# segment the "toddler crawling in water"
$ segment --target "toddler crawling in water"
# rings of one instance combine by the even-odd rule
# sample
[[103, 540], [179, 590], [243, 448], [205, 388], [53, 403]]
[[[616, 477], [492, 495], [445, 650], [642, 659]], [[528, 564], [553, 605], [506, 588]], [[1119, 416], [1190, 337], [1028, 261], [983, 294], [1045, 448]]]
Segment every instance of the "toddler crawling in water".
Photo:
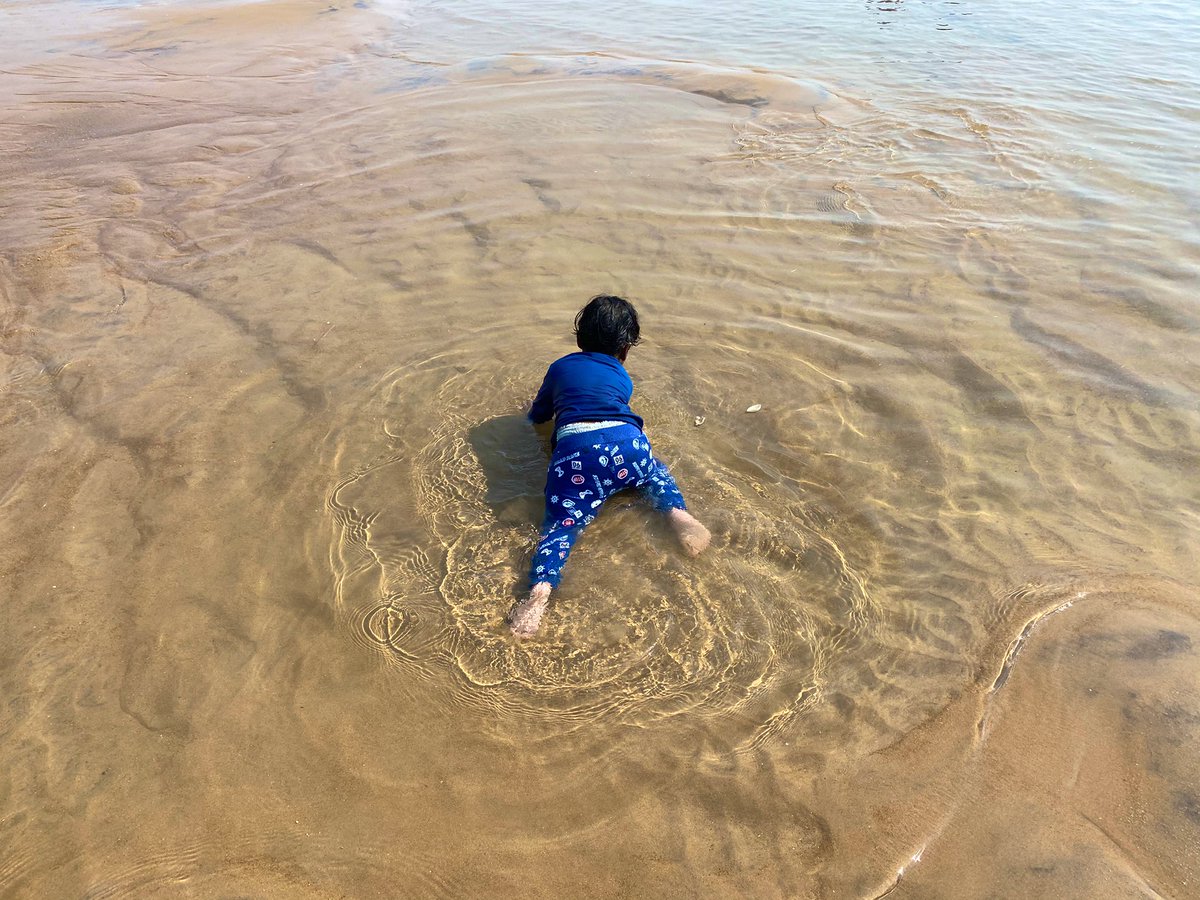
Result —
[[637, 487], [667, 518], [687, 553], [698, 556], [708, 545], [711, 533], [687, 511], [683, 497], [667, 467], [652, 455], [650, 443], [642, 430], [643, 420], [628, 406], [634, 386], [623, 365], [629, 349], [640, 341], [637, 313], [630, 302], [617, 296], [597, 295], [576, 315], [575, 332], [580, 352], [565, 356], [552, 363], [528, 414], [534, 424], [556, 419], [545, 489], [545, 517], [531, 565], [531, 594], [514, 608], [509, 619], [513, 634], [525, 638], [536, 633], [552, 590], [558, 586], [567, 557], [582, 529], [594, 519], [606, 499], [620, 490]]

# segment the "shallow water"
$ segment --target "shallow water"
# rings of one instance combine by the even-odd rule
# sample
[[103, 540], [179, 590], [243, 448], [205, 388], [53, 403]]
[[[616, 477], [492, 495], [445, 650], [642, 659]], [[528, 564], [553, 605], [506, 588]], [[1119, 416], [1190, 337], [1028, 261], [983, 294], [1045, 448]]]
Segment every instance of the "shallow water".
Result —
[[[2, 162], [0, 384], [1, 609], [0, 892], [9, 897], [578, 895], [824, 897], [1189, 896], [1200, 878], [1200, 623], [1197, 618], [1200, 431], [1199, 16], [1185, 3], [970, 6], [951, 2], [631, 4], [584, 10], [568, 3], [342, 4], [279, 1], [215, 6], [15, 3], [0, 11]], [[569, 350], [573, 312], [598, 290], [634, 297], [646, 337], [628, 361], [649, 433], [715, 540], [701, 560], [685, 560], [649, 508], [617, 498], [583, 537], [538, 639], [515, 643], [501, 619], [520, 591], [539, 515], [546, 444], [520, 417], [549, 361]]]

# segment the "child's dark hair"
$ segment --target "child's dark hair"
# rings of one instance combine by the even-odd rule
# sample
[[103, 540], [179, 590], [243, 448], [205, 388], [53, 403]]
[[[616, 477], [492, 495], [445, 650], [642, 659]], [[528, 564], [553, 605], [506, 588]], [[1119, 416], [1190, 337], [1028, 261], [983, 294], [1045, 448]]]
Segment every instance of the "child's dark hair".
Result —
[[575, 317], [575, 332], [577, 344], [582, 351], [604, 353], [624, 360], [628, 349], [640, 342], [640, 331], [637, 313], [632, 303], [618, 296], [600, 294], [593, 297]]

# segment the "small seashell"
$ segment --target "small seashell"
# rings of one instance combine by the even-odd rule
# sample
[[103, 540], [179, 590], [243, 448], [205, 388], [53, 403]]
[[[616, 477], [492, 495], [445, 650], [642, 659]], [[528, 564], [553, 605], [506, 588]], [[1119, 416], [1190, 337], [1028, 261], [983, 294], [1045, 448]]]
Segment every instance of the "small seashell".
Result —
[[696, 416], [694, 422], [695, 426], [700, 426], [704, 424], [707, 419], [703, 416]]
[[762, 405], [757, 403], [748, 407], [746, 410], [747, 413], [754, 413], [759, 411], [762, 409]]

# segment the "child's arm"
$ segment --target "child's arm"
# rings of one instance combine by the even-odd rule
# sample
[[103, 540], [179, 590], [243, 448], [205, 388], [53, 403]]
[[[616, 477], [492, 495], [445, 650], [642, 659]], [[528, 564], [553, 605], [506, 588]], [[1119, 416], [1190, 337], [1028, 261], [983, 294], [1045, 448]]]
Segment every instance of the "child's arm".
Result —
[[528, 417], [534, 424], [542, 424], [554, 417], [553, 394], [550, 373], [548, 371], [528, 413]]

